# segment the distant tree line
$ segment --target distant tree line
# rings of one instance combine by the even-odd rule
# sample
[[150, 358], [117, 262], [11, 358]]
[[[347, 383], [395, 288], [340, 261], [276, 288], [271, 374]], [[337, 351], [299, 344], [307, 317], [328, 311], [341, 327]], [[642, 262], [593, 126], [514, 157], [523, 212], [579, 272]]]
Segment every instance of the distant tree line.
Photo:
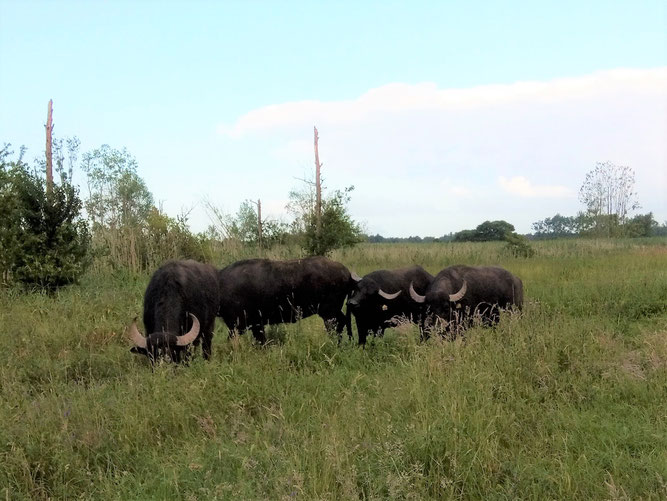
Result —
[[486, 221], [477, 226], [475, 229], [463, 230], [456, 233], [451, 233], [438, 238], [432, 237], [426, 237], [422, 238], [417, 236], [404, 238], [390, 237], [383, 237], [380, 235], [367, 236], [367, 241], [373, 243], [421, 243], [444, 242], [473, 242], [496, 241], [507, 241], [506, 250], [511, 254], [518, 257], [530, 257], [534, 255], [534, 251], [525, 236], [516, 234], [514, 226], [506, 221], [500, 220], [495, 221]]
[[532, 224], [533, 233], [531, 237], [537, 239], [547, 239], [577, 237], [630, 237], [628, 238], [659, 236], [667, 236], [667, 221], [661, 225], [655, 220], [652, 212], [636, 215], [621, 222], [617, 215], [602, 215], [595, 217], [580, 211], [576, 216], [563, 216], [559, 214], [536, 222]]
[[384, 237], [379, 234], [365, 236], [365, 241], [372, 243], [422, 243], [445, 242], [452, 241], [454, 237], [452, 232], [450, 234], [439, 237], [426, 236], [426, 237], [413, 236], [405, 237]]

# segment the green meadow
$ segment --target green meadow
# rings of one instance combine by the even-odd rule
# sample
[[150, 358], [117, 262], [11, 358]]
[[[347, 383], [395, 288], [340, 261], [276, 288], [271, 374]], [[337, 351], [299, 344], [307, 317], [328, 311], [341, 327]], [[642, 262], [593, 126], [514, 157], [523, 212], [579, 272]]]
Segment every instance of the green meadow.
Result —
[[560, 240], [533, 243], [537, 254], [529, 259], [512, 257], [501, 243], [365, 244], [332, 255], [360, 275], [378, 269], [420, 264], [433, 274], [449, 264], [499, 264], [519, 276], [524, 283], [526, 301], [522, 314], [505, 315], [496, 329], [473, 328], [453, 343], [434, 338], [419, 344], [416, 327], [402, 324], [362, 349], [345, 337], [341, 344], [327, 334], [319, 317], [270, 329], [268, 346], [256, 347], [249, 333], [229, 341], [226, 327], [218, 320], [210, 363], [197, 356], [189, 366], [160, 365], [153, 372], [145, 359], [130, 353], [124, 329], [141, 308], [148, 275], [88, 273], [79, 285], [67, 287], [52, 295], [0, 289], [0, 500], [198, 500], [499, 499], [608, 500], [667, 499], [667, 238], [623, 240]]

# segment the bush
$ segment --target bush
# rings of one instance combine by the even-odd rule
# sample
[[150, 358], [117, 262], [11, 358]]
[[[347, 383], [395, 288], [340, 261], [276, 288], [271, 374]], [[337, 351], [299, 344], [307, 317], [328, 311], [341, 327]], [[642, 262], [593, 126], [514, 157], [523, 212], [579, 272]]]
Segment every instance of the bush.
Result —
[[504, 247], [512, 256], [528, 258], [534, 256], [535, 252], [534, 248], [530, 244], [526, 237], [515, 233], [509, 233], [505, 238], [508, 244]]
[[21, 158], [12, 162], [6, 161], [10, 153], [6, 147], [0, 160], [2, 176], [0, 203], [3, 218], [0, 231], [5, 281], [13, 280], [26, 285], [50, 289], [76, 282], [89, 263], [88, 254], [90, 238], [86, 222], [80, 218], [82, 203], [75, 188], [63, 174], [60, 184], [54, 183], [51, 190], [47, 190], [45, 180], [35, 171], [31, 172]]

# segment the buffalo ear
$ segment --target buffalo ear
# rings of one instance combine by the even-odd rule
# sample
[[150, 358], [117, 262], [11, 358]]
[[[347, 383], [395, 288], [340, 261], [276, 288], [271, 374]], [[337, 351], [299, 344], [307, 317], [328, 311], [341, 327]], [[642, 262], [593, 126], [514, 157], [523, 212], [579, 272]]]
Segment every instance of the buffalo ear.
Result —
[[139, 354], [146, 356], [148, 356], [148, 353], [146, 349], [135, 346], [130, 349], [131, 354], [132, 353]]

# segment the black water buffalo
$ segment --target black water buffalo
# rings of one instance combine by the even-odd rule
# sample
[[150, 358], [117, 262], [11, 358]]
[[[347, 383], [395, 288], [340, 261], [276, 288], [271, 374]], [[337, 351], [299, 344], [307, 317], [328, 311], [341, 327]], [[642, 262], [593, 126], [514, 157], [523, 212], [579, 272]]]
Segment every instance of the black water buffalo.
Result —
[[350, 272], [345, 266], [324, 257], [309, 257], [302, 259], [283, 261], [274, 261], [266, 259], [252, 259], [239, 261], [219, 271], [218, 276], [221, 290], [219, 315], [229, 328], [231, 338], [237, 331], [251, 330], [256, 340], [262, 344], [266, 341], [264, 326], [268, 324], [292, 323], [309, 316], [317, 314], [324, 320], [327, 329], [336, 329], [339, 336], [346, 324], [350, 332], [349, 322], [342, 311], [343, 304], [353, 285]]
[[420, 317], [421, 307], [410, 298], [409, 289], [412, 282], [416, 291], [424, 293], [434, 277], [419, 266], [412, 266], [395, 270], [379, 270], [368, 274], [361, 278], [357, 277], [356, 290], [348, 301], [348, 311], [354, 314], [356, 320], [360, 345], [365, 344], [368, 333], [383, 335], [385, 329], [393, 325], [395, 317], [403, 317], [421, 324]]
[[129, 329], [129, 335], [136, 346], [131, 349], [132, 352], [147, 355], [152, 362], [160, 358], [175, 362], [184, 361], [189, 344], [194, 342], [195, 347], [201, 342], [204, 359], [209, 359], [211, 355], [211, 344], [216, 316], [220, 301], [217, 271], [213, 266], [190, 260], [183, 261], [169, 261], [155, 271], [145, 291], [143, 321], [148, 335], [145, 337], [137, 330], [136, 317]]
[[423, 305], [430, 326], [435, 327], [439, 324], [444, 324], [446, 330], [451, 334], [467, 327], [476, 316], [485, 325], [492, 325], [498, 322], [500, 310], [515, 307], [521, 310], [523, 303], [523, 285], [521, 280], [503, 268], [490, 266], [474, 267], [462, 265], [457, 265], [446, 268], [436, 275], [424, 294], [420, 295], [412, 286], [410, 290], [410, 296], [417, 303]]

